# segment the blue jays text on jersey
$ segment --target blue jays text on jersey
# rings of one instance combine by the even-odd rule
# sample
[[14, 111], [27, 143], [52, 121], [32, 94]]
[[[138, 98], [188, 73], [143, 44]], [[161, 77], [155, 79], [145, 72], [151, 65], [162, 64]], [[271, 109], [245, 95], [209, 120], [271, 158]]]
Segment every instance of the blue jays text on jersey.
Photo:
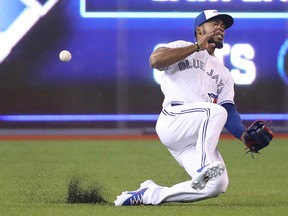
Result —
[[[188, 59], [187, 59], [183, 61], [178, 62], [178, 66], [180, 71], [186, 70], [192, 68], [199, 69], [205, 72], [205, 64], [203, 61], [199, 60], [193, 58], [190, 62]], [[208, 72], [205, 73], [211, 78], [215, 80], [217, 87], [217, 94], [219, 95], [223, 89], [224, 83], [222, 78], [219, 78], [219, 74], [216, 74], [214, 70], [212, 69]]]

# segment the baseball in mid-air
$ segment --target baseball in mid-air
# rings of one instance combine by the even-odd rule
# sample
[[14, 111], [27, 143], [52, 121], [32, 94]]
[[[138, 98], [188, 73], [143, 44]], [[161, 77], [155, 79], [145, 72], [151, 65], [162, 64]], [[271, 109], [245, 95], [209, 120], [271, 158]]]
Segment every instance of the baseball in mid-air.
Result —
[[69, 62], [72, 58], [72, 54], [67, 50], [63, 50], [59, 53], [59, 57], [61, 61], [65, 62]]

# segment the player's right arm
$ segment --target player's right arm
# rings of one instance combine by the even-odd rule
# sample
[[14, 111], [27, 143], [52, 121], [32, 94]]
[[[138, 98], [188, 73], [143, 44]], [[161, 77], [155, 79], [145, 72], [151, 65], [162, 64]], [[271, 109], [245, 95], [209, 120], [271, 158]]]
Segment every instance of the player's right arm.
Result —
[[149, 61], [150, 59], [150, 65], [151, 67], [159, 70], [163, 70], [163, 68], [166, 68], [184, 59], [195, 52], [199, 50], [198, 46], [196, 44], [192, 44], [187, 46], [183, 47], [174, 48], [162, 47], [157, 48], [151, 55]]
[[211, 32], [204, 34], [202, 32], [202, 35], [200, 39], [199, 37], [198, 43], [192, 44], [192, 43], [186, 46], [176, 47], [160, 47], [155, 50], [151, 55], [149, 59], [151, 67], [160, 70], [162, 70], [184, 59], [190, 55], [197, 51], [204, 50], [215, 49], [215, 44], [213, 43], [209, 43], [209, 39], [210, 39], [217, 35], [221, 34], [221, 27], [219, 26], [215, 26], [215, 27]]

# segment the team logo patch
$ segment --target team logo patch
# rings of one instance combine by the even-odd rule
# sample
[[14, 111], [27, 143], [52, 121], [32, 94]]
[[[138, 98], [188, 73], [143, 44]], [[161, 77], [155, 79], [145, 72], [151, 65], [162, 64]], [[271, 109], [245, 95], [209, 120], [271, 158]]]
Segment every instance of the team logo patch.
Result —
[[208, 95], [212, 103], [217, 103], [218, 97], [219, 96], [213, 93], [208, 93]]

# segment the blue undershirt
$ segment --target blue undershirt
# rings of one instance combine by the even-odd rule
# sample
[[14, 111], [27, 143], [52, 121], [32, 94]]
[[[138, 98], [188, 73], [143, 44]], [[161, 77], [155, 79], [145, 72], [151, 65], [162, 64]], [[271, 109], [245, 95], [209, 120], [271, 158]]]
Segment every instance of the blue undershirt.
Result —
[[224, 103], [226, 104], [222, 104], [222, 105], [226, 110], [228, 113], [227, 122], [226, 120], [225, 128], [235, 137], [239, 139], [241, 138], [241, 136], [246, 129], [242, 122], [241, 118], [237, 110], [235, 105], [231, 103]]

